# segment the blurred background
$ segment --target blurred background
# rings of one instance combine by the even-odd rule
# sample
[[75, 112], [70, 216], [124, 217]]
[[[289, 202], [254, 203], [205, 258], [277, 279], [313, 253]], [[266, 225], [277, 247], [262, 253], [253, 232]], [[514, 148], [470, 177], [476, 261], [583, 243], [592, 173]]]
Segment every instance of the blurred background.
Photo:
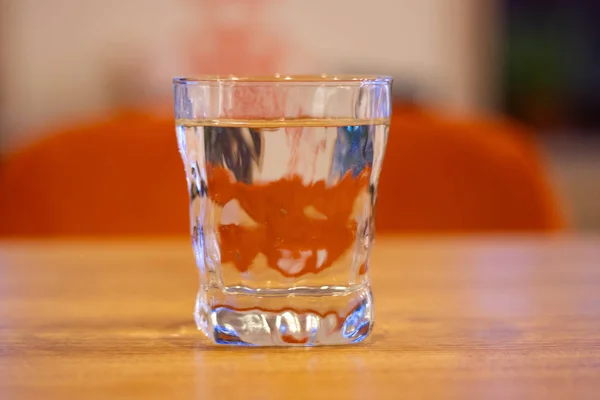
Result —
[[[411, 232], [444, 232], [600, 230], [600, 47], [600, 28], [594, 19], [600, 14], [600, 3], [593, 0], [345, 0], [0, 0], [0, 235], [86, 234], [86, 225], [92, 234], [141, 232], [105, 226], [107, 209], [120, 207], [122, 225], [141, 223], [134, 217], [150, 219], [146, 233], [188, 232], [183, 177], [172, 124], [172, 76], [204, 73], [239, 74], [298, 73], [379, 73], [392, 75], [396, 82], [391, 134], [381, 185], [381, 214], [395, 216], [378, 225], [383, 229]], [[123, 200], [128, 192], [145, 191], [161, 201], [144, 209]], [[183, 214], [148, 217], [159, 208], [171, 208], [167, 195], [173, 189]], [[60, 227], [70, 213], [77, 216], [70, 226]], [[122, 198], [111, 198], [109, 193], [122, 193]], [[173, 174], [162, 171], [173, 167]]]

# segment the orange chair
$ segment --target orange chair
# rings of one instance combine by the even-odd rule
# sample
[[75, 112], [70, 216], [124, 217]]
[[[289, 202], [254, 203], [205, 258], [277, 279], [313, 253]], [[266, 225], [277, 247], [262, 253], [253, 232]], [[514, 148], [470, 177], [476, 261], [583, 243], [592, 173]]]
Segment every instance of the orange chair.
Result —
[[9, 157], [0, 171], [0, 235], [76, 236], [85, 235], [107, 236], [116, 235], [161, 235], [186, 234], [189, 230], [188, 201], [183, 164], [179, 157], [173, 119], [159, 119], [139, 113], [124, 113], [113, 118], [93, 124], [50, 135], [38, 143]]
[[[37, 236], [185, 235], [189, 232], [188, 202], [183, 166], [177, 150], [173, 121], [136, 113], [126, 113], [108, 120], [53, 135], [10, 157], [0, 171], [0, 235]], [[559, 229], [564, 226], [557, 204], [532, 143], [520, 129], [503, 122], [460, 122], [415, 109], [398, 107], [394, 114], [379, 189], [377, 226], [379, 231], [416, 232], [543, 231]]]
[[563, 216], [529, 132], [513, 123], [501, 120], [460, 120], [433, 114], [412, 106], [396, 106], [394, 110], [379, 187], [377, 231], [400, 231], [412, 233], [499, 231], [554, 231], [565, 227]]

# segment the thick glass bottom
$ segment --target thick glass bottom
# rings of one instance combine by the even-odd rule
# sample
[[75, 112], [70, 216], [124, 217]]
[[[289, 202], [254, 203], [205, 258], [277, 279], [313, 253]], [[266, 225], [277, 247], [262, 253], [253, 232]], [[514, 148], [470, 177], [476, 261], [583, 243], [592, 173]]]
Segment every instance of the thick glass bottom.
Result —
[[345, 290], [322, 288], [302, 291], [295, 295], [233, 293], [217, 289], [201, 289], [197, 300], [195, 316], [198, 327], [209, 339], [218, 344], [249, 346], [297, 346], [340, 345], [362, 342], [369, 334], [373, 325], [372, 295], [368, 284], [361, 287]]

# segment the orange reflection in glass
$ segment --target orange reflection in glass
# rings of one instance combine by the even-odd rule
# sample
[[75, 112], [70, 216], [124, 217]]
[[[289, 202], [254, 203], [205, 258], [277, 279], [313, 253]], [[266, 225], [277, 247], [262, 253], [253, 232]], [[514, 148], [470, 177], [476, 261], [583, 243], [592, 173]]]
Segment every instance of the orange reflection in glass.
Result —
[[[258, 253], [265, 254], [269, 267], [277, 270], [285, 276], [294, 277], [310, 273], [318, 273], [329, 267], [348, 249], [352, 246], [356, 236], [357, 222], [351, 217], [356, 199], [368, 187], [370, 170], [366, 169], [354, 178], [351, 172], [346, 173], [335, 185], [327, 186], [323, 180], [305, 185], [297, 175], [262, 184], [248, 184], [235, 181], [229, 171], [221, 167], [210, 168], [208, 177], [209, 197], [213, 202], [222, 207], [232, 200], [237, 200], [241, 207], [256, 224], [255, 226], [245, 226], [234, 224], [219, 224], [218, 229], [220, 237], [222, 263], [231, 263], [241, 272], [247, 271]], [[284, 262], [301, 262], [302, 266], [298, 269], [283, 267]]]

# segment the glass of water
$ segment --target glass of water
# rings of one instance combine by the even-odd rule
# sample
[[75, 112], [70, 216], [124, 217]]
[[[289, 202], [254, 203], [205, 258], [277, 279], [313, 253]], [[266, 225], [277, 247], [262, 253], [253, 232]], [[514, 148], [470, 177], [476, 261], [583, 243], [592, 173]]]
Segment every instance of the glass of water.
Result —
[[373, 240], [376, 193], [389, 127], [391, 82], [389, 77], [363, 76], [276, 76], [270, 77], [233, 77], [209, 76], [174, 79], [176, 128], [179, 149], [183, 160], [189, 189], [191, 233], [196, 262], [200, 271], [200, 286], [195, 313], [197, 326], [215, 343], [235, 345], [304, 346], [358, 343], [367, 337], [373, 326], [373, 303], [368, 274], [370, 252]]

